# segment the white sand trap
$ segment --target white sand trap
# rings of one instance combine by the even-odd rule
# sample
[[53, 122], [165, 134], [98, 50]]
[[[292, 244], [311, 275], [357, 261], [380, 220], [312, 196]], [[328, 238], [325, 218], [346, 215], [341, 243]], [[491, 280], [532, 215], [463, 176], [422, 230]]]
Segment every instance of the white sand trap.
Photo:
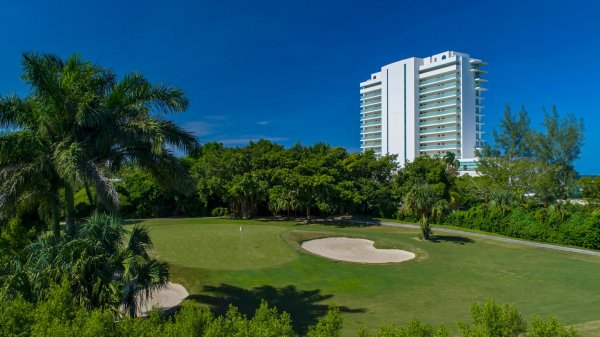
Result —
[[180, 284], [169, 283], [166, 287], [160, 290], [153, 292], [151, 296], [144, 304], [140, 306], [139, 315], [142, 316], [147, 316], [153, 307], [167, 311], [179, 305], [183, 300], [189, 296], [187, 290]]
[[374, 242], [370, 240], [354, 238], [340, 237], [332, 237], [328, 238], [318, 239], [303, 242], [301, 246], [304, 249], [314, 254], [337, 260], [362, 263], [390, 263], [407, 261], [415, 258], [415, 254], [407, 251], [395, 249], [378, 249], [374, 248]]

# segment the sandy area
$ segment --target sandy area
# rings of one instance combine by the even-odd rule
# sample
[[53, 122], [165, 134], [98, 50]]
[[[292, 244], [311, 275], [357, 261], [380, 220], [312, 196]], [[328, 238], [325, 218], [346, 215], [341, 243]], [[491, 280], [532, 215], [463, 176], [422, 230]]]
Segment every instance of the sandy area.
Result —
[[377, 249], [373, 247], [374, 242], [370, 240], [353, 238], [339, 237], [332, 237], [328, 238], [318, 239], [303, 242], [301, 247], [309, 252], [332, 259], [344, 261], [364, 263], [389, 263], [406, 261], [415, 258], [415, 254], [407, 251], [395, 249]]
[[189, 295], [186, 289], [180, 284], [169, 283], [166, 287], [158, 291], [153, 292], [152, 296], [140, 307], [139, 316], [147, 316], [148, 312], [154, 307], [167, 311], [179, 305]]

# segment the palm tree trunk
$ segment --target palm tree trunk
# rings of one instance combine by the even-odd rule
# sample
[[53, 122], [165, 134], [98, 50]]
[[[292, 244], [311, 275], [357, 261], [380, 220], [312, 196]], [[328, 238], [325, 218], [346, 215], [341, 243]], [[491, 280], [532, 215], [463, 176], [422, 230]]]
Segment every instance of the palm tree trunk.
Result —
[[95, 202], [92, 195], [89, 185], [86, 181], [85, 184], [85, 189], [87, 196], [89, 202], [91, 207], [94, 207], [96, 203]]
[[69, 184], [65, 184], [64, 190], [65, 196], [65, 200], [66, 222], [66, 233], [72, 236], [75, 232], [75, 215], [74, 196], [74, 192], [72, 188]]
[[51, 202], [51, 210], [52, 222], [51, 227], [52, 225], [52, 231], [55, 238], [60, 238], [60, 213], [59, 202], [58, 198], [54, 198]]

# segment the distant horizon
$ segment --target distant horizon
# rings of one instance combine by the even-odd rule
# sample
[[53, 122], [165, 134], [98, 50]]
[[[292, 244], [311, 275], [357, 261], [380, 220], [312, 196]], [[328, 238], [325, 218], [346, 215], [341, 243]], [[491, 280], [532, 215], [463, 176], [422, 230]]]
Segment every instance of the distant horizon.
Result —
[[[480, 2], [452, 2], [434, 1], [422, 4], [379, 1], [366, 6], [359, 2], [334, 1], [325, 3], [312, 1], [282, 4], [274, 1], [221, 3], [176, 1], [168, 4], [139, 2], [61, 3], [30, 2], [0, 4], [0, 17], [5, 33], [0, 38], [3, 71], [0, 77], [0, 95], [15, 93], [23, 95], [29, 91], [21, 79], [21, 54], [26, 51], [55, 54], [64, 58], [77, 51], [84, 58], [112, 69], [120, 76], [138, 70], [154, 81], [181, 87], [191, 101], [189, 111], [172, 116], [176, 122], [194, 133], [202, 143], [217, 141], [227, 146], [245, 146], [250, 140], [266, 139], [288, 147], [298, 142], [307, 145], [322, 142], [359, 152], [359, 83], [386, 64], [410, 57], [422, 57], [450, 50], [466, 53], [487, 63], [484, 128], [486, 141], [492, 144], [492, 131], [501, 117], [507, 102], [516, 113], [523, 104], [529, 112], [532, 127], [539, 130], [543, 119], [543, 110], [556, 105], [561, 116], [571, 112], [584, 120], [585, 144], [575, 166], [580, 175], [599, 175], [600, 171], [595, 156], [600, 140], [593, 127], [600, 124], [600, 116], [597, 112], [595, 78], [600, 77], [600, 23], [594, 16], [600, 9], [600, 4], [592, 2], [569, 6], [560, 1], [550, 1], [541, 6], [536, 1]], [[405, 13], [422, 13], [404, 17]]]

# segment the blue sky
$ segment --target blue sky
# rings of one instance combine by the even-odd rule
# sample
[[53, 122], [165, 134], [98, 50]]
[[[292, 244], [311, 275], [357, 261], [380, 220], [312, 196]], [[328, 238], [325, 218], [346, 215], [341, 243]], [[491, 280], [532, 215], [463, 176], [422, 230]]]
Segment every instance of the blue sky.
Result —
[[266, 138], [288, 146], [298, 141], [307, 144], [323, 141], [357, 151], [359, 146], [359, 83], [385, 64], [412, 56], [422, 57], [448, 50], [464, 52], [489, 63], [485, 109], [487, 138], [499, 119], [505, 103], [510, 103], [516, 111], [523, 104], [529, 112], [534, 126], [539, 127], [543, 117], [542, 108], [557, 104], [560, 113], [572, 112], [585, 120], [585, 146], [576, 167], [582, 174], [600, 174], [600, 165], [596, 160], [600, 138], [594, 127], [600, 124], [598, 82], [600, 75], [600, 6], [594, 1], [374, 1], [322, 1], [63, 1], [57, 2], [5, 1], [0, 4], [0, 94], [28, 92], [20, 78], [20, 58], [23, 51], [47, 52], [65, 57], [78, 51], [86, 58], [111, 68], [119, 74], [140, 70], [151, 80], [178, 85], [185, 90], [192, 102], [189, 111], [173, 117], [177, 122], [195, 132], [202, 142], [216, 140], [232, 146], [242, 145], [253, 139]]

